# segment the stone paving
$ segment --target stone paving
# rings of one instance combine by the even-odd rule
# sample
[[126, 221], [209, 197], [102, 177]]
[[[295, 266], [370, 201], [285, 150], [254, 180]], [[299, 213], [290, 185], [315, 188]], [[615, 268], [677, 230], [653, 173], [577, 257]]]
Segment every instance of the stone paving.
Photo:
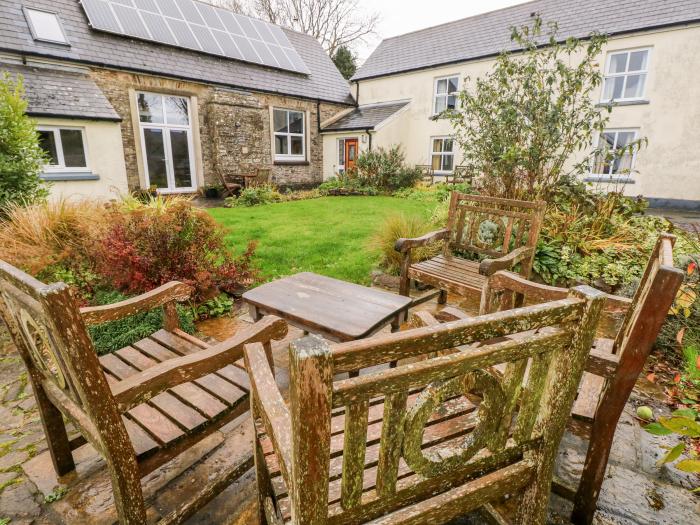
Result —
[[[99, 523], [110, 523], [113, 519], [109, 484], [101, 468], [88, 484], [64, 493], [52, 475], [41, 424], [22, 363], [4, 331], [0, 330], [0, 524], [62, 524], [85, 523], [93, 511], [101, 516]], [[700, 524], [700, 497], [693, 495], [687, 488], [700, 484], [698, 479], [669, 467], [657, 468], [654, 463], [665, 451], [661, 446], [673, 446], [672, 440], [652, 436], [642, 431], [634, 416], [635, 407], [639, 404], [651, 405], [657, 414], [668, 410], [660, 401], [636, 391], [619, 424], [607, 474], [594, 523], [601, 525], [654, 523], [674, 525]], [[162, 490], [150, 499], [154, 507], [166, 508], [198, 480], [206, 479], [217, 465], [229, 458], [232, 452], [226, 448], [231, 439], [249, 432], [249, 418], [223, 429], [206, 460], [184, 471], [173, 468], [163, 470], [144, 482]], [[188, 525], [213, 524], [240, 525], [257, 523], [254, 475], [252, 471], [216, 498], [193, 518], [188, 521]], [[585, 451], [585, 441], [569, 433], [562, 444], [557, 467], [558, 475], [566, 480], [573, 480], [582, 467]], [[199, 327], [208, 335], [223, 340], [250, 319], [243, 313], [239, 318], [214, 320]], [[566, 524], [571, 504], [553, 495], [548, 523]], [[287, 381], [287, 341], [277, 345], [274, 352], [278, 380], [284, 385]], [[80, 472], [84, 464], [95, 465], [96, 458], [89, 453], [78, 461]], [[481, 523], [480, 520], [467, 517], [459, 523]], [[293, 329], [288, 338], [300, 337], [301, 333]], [[436, 308], [428, 303], [425, 308]]]

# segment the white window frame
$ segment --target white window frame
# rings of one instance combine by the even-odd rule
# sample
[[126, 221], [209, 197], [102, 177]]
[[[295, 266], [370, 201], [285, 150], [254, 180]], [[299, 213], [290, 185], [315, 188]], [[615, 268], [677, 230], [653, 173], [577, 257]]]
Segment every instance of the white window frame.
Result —
[[[294, 109], [277, 107], [273, 107], [271, 124], [273, 132], [273, 143], [272, 145], [275, 161], [284, 162], [302, 162], [306, 161], [306, 111], [299, 109]], [[275, 111], [282, 111], [286, 112], [287, 118], [287, 132], [277, 132], [274, 128], [274, 115]], [[294, 133], [290, 132], [290, 118], [289, 116], [291, 112], [302, 114], [302, 133]], [[288, 154], [278, 154], [276, 150], [276, 142], [275, 140], [277, 136], [283, 136], [287, 137]], [[302, 137], [302, 153], [297, 155], [291, 154], [291, 137]]]
[[344, 173], [345, 169], [345, 161], [341, 165], [340, 158], [340, 151], [341, 143], [343, 148], [343, 155], [345, 155], [345, 142], [348, 140], [353, 140], [357, 141], [358, 147], [358, 157], [359, 155], [360, 140], [358, 136], [345, 136], [337, 139], [336, 144], [337, 147], [336, 150], [337, 165], [336, 170], [339, 173]]
[[[614, 180], [617, 178], [623, 178], [631, 176], [637, 159], [638, 148], [635, 147], [630, 164], [630, 173], [595, 173], [594, 171], [596, 162], [595, 155], [592, 161], [590, 175], [599, 178], [604, 178]], [[613, 146], [613, 150], [614, 152], [617, 148], [618, 137], [619, 133], [633, 133], [633, 137], [632, 142], [637, 141], [639, 137], [639, 130], [634, 128], [609, 128], [598, 134], [596, 138], [595, 148], [596, 152], [600, 146], [601, 136], [606, 133], [615, 133], [615, 140]], [[612, 161], [610, 169], [612, 171]]]
[[[607, 54], [605, 66], [605, 75], [601, 90], [601, 102], [629, 102], [646, 100], [646, 94], [650, 71], [650, 67], [652, 55], [652, 47], [643, 47], [641, 48], [635, 48], [612, 51]], [[644, 74], [644, 81], [641, 96], [624, 98], [627, 85], [628, 76]], [[606, 85], [610, 79], [618, 78], [619, 77], [625, 78], [622, 90], [623, 97], [615, 99], [613, 98], [605, 98]], [[647, 60], [646, 69], [632, 72], [628, 71], [631, 52], [647, 51]], [[610, 69], [613, 57], [622, 54], [627, 55], [625, 72], [619, 73], [610, 73]]]
[[[443, 136], [434, 136], [430, 138], [429, 153], [430, 162], [429, 163], [432, 169], [433, 161], [433, 157], [437, 155], [441, 156], [441, 161], [440, 166], [443, 167], [444, 159], [445, 156], [452, 156], [452, 170], [434, 170], [434, 174], [439, 175], [449, 175], [454, 172], [455, 162], [455, 144], [454, 137], [447, 135]], [[435, 140], [452, 140], [452, 152], [437, 152], [433, 151], [433, 145]]]
[[[136, 102], [135, 106], [139, 125], [139, 132], [142, 155], [143, 171], [147, 189], [151, 186], [149, 173], [148, 160], [145, 139], [145, 129], [160, 129], [163, 133], [164, 149], [166, 165], [166, 179], [168, 183], [168, 188], [158, 188], [158, 192], [163, 194], [178, 193], [189, 193], [197, 190], [197, 179], [193, 140], [192, 117], [192, 97], [181, 95], [143, 91], [135, 91]], [[186, 131], [190, 166], [191, 186], [185, 187], [175, 187], [173, 160], [170, 130], [179, 130]], [[158, 96], [162, 98], [163, 118], [163, 123], [142, 122], [138, 111], [138, 98], [140, 94]], [[165, 100], [168, 96], [187, 100], [188, 116], [188, 125], [167, 123], [167, 117], [165, 107]]]
[[[447, 103], [450, 95], [455, 95], [455, 109], [458, 104], [458, 96], [460, 85], [460, 74], [453, 74], [449, 75], [438, 77], [434, 79], [432, 106], [431, 114], [435, 117], [442, 113], [437, 112], [437, 103], [438, 97], [445, 99], [445, 112], [447, 109]], [[438, 83], [442, 80], [447, 80], [449, 85], [449, 79], [457, 79], [457, 90], [451, 93], [449, 92], [442, 94], [438, 94]]]
[[[70, 43], [67, 37], [65, 29], [57, 12], [47, 10], [39, 8], [23, 6], [23, 12], [33, 38], [36, 41], [46, 42], [68, 46], [70, 46]], [[45, 14], [54, 15], [63, 38], [62, 40], [51, 39], [40, 36], [31, 18], [31, 11], [44, 13]]]
[[[54, 136], [54, 141], [56, 148], [56, 152], [58, 164], [54, 165], [47, 164], [44, 168], [44, 172], [58, 173], [63, 172], [90, 172], [90, 164], [89, 160], [85, 129], [82, 127], [66, 126], [44, 125], [38, 125], [36, 129], [39, 131], [52, 132]], [[82, 140], [86, 166], [84, 167], [66, 167], [63, 148], [60, 131], [63, 130], [76, 130], [80, 131]]]

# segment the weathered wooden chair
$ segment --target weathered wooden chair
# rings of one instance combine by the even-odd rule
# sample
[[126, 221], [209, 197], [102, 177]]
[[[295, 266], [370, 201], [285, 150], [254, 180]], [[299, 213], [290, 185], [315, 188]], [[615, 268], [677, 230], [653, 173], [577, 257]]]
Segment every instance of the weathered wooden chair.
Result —
[[[245, 345], [246, 365], [251, 378], [251, 406], [257, 429], [255, 456], [262, 519], [271, 525], [290, 521], [297, 524], [399, 524], [443, 523], [510, 494], [520, 496], [519, 523], [544, 524], [555, 456], [594, 335], [604, 297], [601, 292], [582, 286], [563, 300], [507, 312], [333, 345], [313, 335], [291, 344], [289, 407], [277, 388], [262, 344]], [[453, 347], [547, 327], [549, 331], [464, 352], [451, 351]], [[383, 365], [399, 360], [398, 367], [366, 370], [366, 374], [346, 379], [341, 373]], [[405, 365], [402, 360], [421, 356], [426, 359]], [[505, 363], [504, 375], [493, 368]]]
[[[447, 227], [418, 238], [396, 240], [395, 249], [402, 253], [400, 295], [410, 296], [410, 282], [414, 280], [431, 286], [440, 290], [439, 303], [444, 304], [450, 291], [464, 296], [470, 292], [480, 293], [488, 276], [499, 270], [511, 269], [520, 264], [520, 274], [527, 278], [530, 274], [545, 207], [545, 203], [511, 200], [453, 192], [451, 196]], [[413, 248], [428, 245], [438, 241], [444, 241], [444, 249], [441, 255], [425, 261], [413, 262], [410, 256]], [[457, 256], [464, 253], [489, 257], [479, 262]], [[431, 298], [428, 294], [423, 299]]]
[[472, 178], [469, 170], [467, 166], [459, 165], [455, 166], [451, 175], [446, 176], [446, 183], [450, 184], [451, 183], [453, 184], [467, 182], [471, 182]]
[[[553, 490], [574, 502], [573, 523], [588, 524], [592, 521], [604, 476], [617, 423], [654, 343], [683, 279], [683, 272], [673, 266], [673, 248], [675, 236], [664, 234], [659, 237], [633, 299], [606, 294], [602, 317], [598, 327], [598, 336], [593, 345], [572, 411], [570, 426], [574, 432], [588, 436], [589, 443], [582, 476], [578, 487], [572, 487], [560, 480], [555, 482]], [[563, 299], [568, 296], [568, 290], [534, 283], [510, 272], [501, 271], [490, 277], [482, 295], [480, 314], [484, 315], [513, 308], [514, 294], [521, 294], [528, 305]], [[438, 319], [450, 321], [467, 318], [465, 314], [449, 306], [438, 315]], [[424, 324], [434, 324], [428, 314], [420, 313]]]
[[421, 171], [421, 178], [423, 182], [432, 185], [434, 181], [434, 171], [431, 165], [416, 165], [415, 167]]
[[[286, 322], [268, 316], [225, 342], [211, 346], [179, 330], [175, 303], [190, 297], [191, 287], [173, 282], [138, 297], [112, 305], [79, 309], [67, 285], [60, 283], [46, 285], [0, 260], [0, 311], [26, 365], [41, 417], [50, 453], [57, 474], [62, 477], [75, 469], [72, 451], [87, 441], [105, 458], [110, 473], [118, 517], [122, 524], [146, 524], [146, 512], [140, 479], [249, 409], [249, 381], [242, 362], [244, 342], [261, 342], [270, 353], [270, 340], [282, 338], [287, 331]], [[165, 327], [151, 336], [115, 353], [98, 358], [85, 326], [117, 319], [160, 307], [164, 309]], [[252, 458], [233, 466], [221, 477], [205, 487], [198, 487], [190, 501], [184, 502], [174, 513], [163, 518], [162, 523], [177, 523], [192, 514], [252, 466]], [[64, 424], [64, 416], [80, 431], [80, 436], [70, 440]]]

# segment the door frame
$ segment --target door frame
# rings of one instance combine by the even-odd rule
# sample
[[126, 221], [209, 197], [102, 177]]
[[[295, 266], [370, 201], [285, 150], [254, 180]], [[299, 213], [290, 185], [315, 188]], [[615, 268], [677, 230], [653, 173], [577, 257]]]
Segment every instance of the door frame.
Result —
[[359, 139], [356, 137], [344, 138], [344, 149], [345, 163], [344, 168], [346, 172], [348, 169], [348, 161], [349, 157], [348, 152], [349, 150], [348, 145], [354, 143], [355, 147], [355, 157], [353, 162], [355, 167], [359, 153]]

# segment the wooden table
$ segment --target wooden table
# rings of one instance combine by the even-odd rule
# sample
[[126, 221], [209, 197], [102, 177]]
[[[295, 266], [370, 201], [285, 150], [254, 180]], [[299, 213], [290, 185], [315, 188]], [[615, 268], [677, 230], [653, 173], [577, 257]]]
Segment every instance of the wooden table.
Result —
[[304, 272], [266, 284], [245, 293], [242, 298], [249, 304], [251, 315], [255, 321], [267, 314], [277, 315], [302, 330], [315, 333], [333, 341], [342, 342], [361, 339], [372, 335], [390, 323], [393, 330], [398, 330], [402, 317], [406, 314], [411, 303], [410, 298], [342, 281], [308, 272]]

